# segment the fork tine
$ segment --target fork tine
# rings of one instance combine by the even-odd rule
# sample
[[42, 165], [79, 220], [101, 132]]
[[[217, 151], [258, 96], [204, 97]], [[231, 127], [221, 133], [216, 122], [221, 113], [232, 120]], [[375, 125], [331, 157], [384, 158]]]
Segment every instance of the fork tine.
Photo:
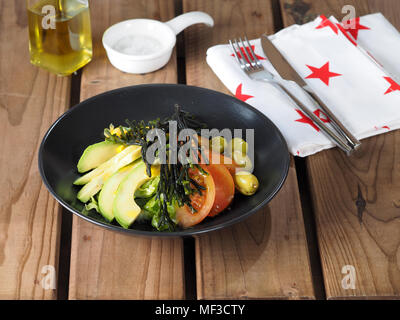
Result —
[[249, 52], [250, 51], [254, 61], [255, 61], [257, 67], [259, 68], [261, 65], [261, 63], [255, 54], [255, 53], [252, 48], [250, 43], [246, 35], [244, 37], [246, 42], [247, 42], [249, 48]]
[[247, 59], [249, 63], [251, 68], [253, 68], [253, 69], [257, 67], [252, 58], [246, 49], [246, 47], [241, 37], [239, 39], [243, 49], [243, 54]]
[[235, 47], [234, 46], [234, 45], [230, 39], [229, 42], [231, 46], [231, 48], [236, 59], [240, 66], [241, 65], [242, 65], [241, 61], [240, 60]]
[[245, 60], [241, 54], [239, 57], [238, 51], [240, 54], [241, 50], [240, 47], [235, 37], [233, 46], [234, 50], [234, 53], [238, 60], [242, 69], [246, 69], [244, 70], [249, 71], [251, 70], [248, 66]]

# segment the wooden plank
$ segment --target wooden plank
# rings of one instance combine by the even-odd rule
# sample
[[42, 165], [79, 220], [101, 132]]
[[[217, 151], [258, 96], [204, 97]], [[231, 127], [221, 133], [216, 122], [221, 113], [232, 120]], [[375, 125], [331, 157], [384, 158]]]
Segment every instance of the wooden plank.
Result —
[[[199, 299], [236, 299], [241, 298], [272, 299], [314, 299], [314, 294], [310, 270], [310, 266], [295, 169], [292, 162], [286, 184], [277, 196], [267, 207], [244, 222], [224, 230], [196, 237], [197, 290]], [[227, 43], [229, 38], [241, 36], [245, 31], [249, 38], [255, 38], [264, 32], [273, 32], [273, 21], [270, 1], [242, 1], [184, 0], [184, 11], [199, 10], [209, 13], [216, 20], [213, 30], [202, 26], [193, 27], [185, 35], [187, 83], [228, 93], [226, 89], [207, 65], [205, 59], [207, 48], [216, 44]]]
[[[42, 268], [48, 265], [58, 269], [58, 245], [61, 216], [58, 205], [43, 185], [38, 170], [37, 159], [40, 142], [49, 126], [69, 107], [70, 77], [58, 77], [31, 65], [29, 61], [26, 3], [24, 0], [0, 2], [0, 81], [0, 121], [2, 126], [0, 173], [2, 183], [0, 185], [0, 299], [54, 299], [58, 296], [56, 290], [44, 290], [41, 284], [43, 277]], [[47, 270], [43, 269], [46, 275]]]
[[[74, 216], [73, 227], [71, 257], [70, 289], [69, 294], [70, 299], [184, 299], [183, 252], [182, 239], [161, 239], [139, 238], [108, 231], [93, 225]], [[175, 52], [168, 65], [161, 70], [147, 75], [129, 75], [116, 70], [108, 61], [104, 50], [101, 44], [101, 37], [107, 27], [121, 20], [132, 18], [151, 18], [165, 21], [173, 17], [174, 13], [173, 1], [118, 1], [104, 0], [92, 2], [91, 10], [93, 39], [95, 56], [92, 62], [84, 69], [82, 77], [81, 94], [81, 100], [111, 89], [136, 84], [156, 82], [176, 83], [177, 79]]]
[[[309, 158], [307, 162], [315, 211], [320, 252], [327, 298], [331, 299], [350, 298], [400, 298], [400, 204], [399, 200], [400, 184], [399, 168], [400, 160], [400, 133], [398, 131], [364, 140], [361, 150], [355, 156], [347, 157], [336, 149], [322, 152]], [[319, 14], [334, 15], [342, 21], [341, 9], [343, 5], [355, 5], [357, 15], [380, 11], [400, 28], [400, 2], [396, 0], [373, 0], [351, 1], [347, 0], [309, 1], [294, 1], [286, 0], [282, 2], [285, 26], [302, 16], [307, 20], [311, 17]], [[355, 266], [356, 278], [355, 289], [344, 289], [341, 284], [345, 275], [340, 272], [345, 265]], [[364, 201], [366, 205], [361, 224], [357, 214]]]

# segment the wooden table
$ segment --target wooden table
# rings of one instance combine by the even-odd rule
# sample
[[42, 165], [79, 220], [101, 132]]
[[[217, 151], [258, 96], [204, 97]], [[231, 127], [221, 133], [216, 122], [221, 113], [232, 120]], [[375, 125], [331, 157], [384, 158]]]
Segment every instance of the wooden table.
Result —
[[[63, 211], [43, 185], [38, 173], [37, 151], [45, 130], [67, 109], [81, 100], [114, 88], [143, 83], [184, 83], [228, 92], [205, 62], [205, 52], [209, 47], [245, 33], [252, 39], [265, 32], [273, 33], [287, 25], [306, 22], [320, 14], [334, 15], [341, 20], [343, 4], [354, 5], [359, 15], [380, 11], [400, 29], [400, 2], [396, 0], [177, 0], [148, 1], [122, 0], [91, 0], [91, 9], [94, 55], [93, 61], [78, 74], [71, 77], [57, 77], [29, 64], [25, 0], [0, 0], [0, 117], [2, 125], [0, 183], [0, 299], [273, 299], [399, 299], [400, 290], [400, 131], [394, 132], [365, 140], [359, 154], [349, 158], [335, 148], [305, 159], [292, 159], [288, 178], [282, 190], [267, 207], [244, 222], [224, 230], [188, 239], [152, 239], [131, 237], [107, 231]], [[111, 24], [128, 18], [143, 17], [166, 21], [178, 14], [194, 10], [205, 11], [215, 18], [215, 27], [192, 26], [179, 36], [177, 46], [168, 65], [159, 71], [144, 75], [130, 75], [119, 72], [110, 65], [101, 44], [102, 33]], [[355, 267], [356, 280], [354, 289], [343, 289], [343, 266]], [[43, 289], [42, 280], [51, 270], [47, 265], [54, 266], [57, 277], [56, 289]], [[364, 206], [363, 219], [359, 222], [358, 209]]]

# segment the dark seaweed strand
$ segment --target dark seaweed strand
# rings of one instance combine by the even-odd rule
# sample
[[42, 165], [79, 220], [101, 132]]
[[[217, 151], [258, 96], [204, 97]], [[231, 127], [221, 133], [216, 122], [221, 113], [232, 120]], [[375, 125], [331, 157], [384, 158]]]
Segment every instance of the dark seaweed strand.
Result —
[[175, 225], [169, 215], [168, 210], [168, 202], [171, 203], [173, 199], [171, 197], [171, 188], [169, 170], [169, 164], [161, 164], [160, 171], [160, 181], [157, 188], [156, 199], [158, 199], [160, 203], [160, 218], [158, 221], [158, 229], [170, 231], [175, 231]]
[[[176, 191], [176, 195], [182, 204], [183, 205], [187, 205], [194, 214], [196, 211], [192, 205], [190, 199], [190, 195], [197, 192], [202, 196], [202, 190], [205, 190], [205, 188], [189, 177], [189, 169], [196, 168], [200, 170], [203, 174], [207, 174], [201, 167], [198, 163], [192, 163], [195, 161], [191, 161], [191, 163], [185, 164], [179, 164], [180, 168], [180, 173], [177, 182], [178, 187]], [[173, 116], [173, 120], [177, 121], [177, 125], [178, 131], [188, 128], [195, 130], [197, 134], [200, 134], [200, 129], [205, 127], [205, 125], [198, 121], [194, 120], [193, 116], [186, 112], [180, 109], [179, 105], [175, 105], [175, 112]], [[178, 153], [185, 142], [186, 144], [188, 141], [178, 143]], [[198, 145], [197, 137], [192, 137], [192, 139], [195, 139]], [[193, 155], [193, 153], [189, 154], [191, 160]], [[202, 152], [200, 146], [197, 151]], [[198, 157], [198, 154], [194, 155]]]
[[[189, 177], [189, 169], [196, 167], [203, 173], [208, 174], [197, 164], [183, 164], [179, 162], [176, 164], [169, 164], [168, 167], [170, 174], [167, 176], [170, 178], [168, 185], [170, 189], [168, 193], [167, 201], [171, 201], [176, 200], [179, 206], [187, 205], [191, 210], [192, 212], [196, 212], [191, 203], [190, 195], [196, 192], [201, 193], [205, 188]], [[181, 110], [180, 105], [175, 105], [175, 111], [173, 115], [162, 122], [160, 126], [164, 128], [167, 133], [168, 129], [168, 122], [172, 120], [177, 122], [177, 126], [178, 132], [184, 129], [189, 128], [193, 129], [198, 133], [200, 133], [200, 129], [205, 127], [205, 125], [195, 120], [188, 112]], [[180, 141], [177, 146], [178, 153], [185, 142]], [[188, 121], [191, 125], [189, 127]]]
[[[183, 110], [181, 110], [179, 105], [175, 104], [175, 117], [178, 124], [178, 131], [182, 130], [186, 128], [190, 128], [196, 131], [197, 134], [200, 135], [201, 128], [202, 130], [208, 126], [206, 124], [199, 121], [195, 119], [193, 115]], [[199, 142], [196, 136], [191, 137], [195, 142], [198, 147], [198, 154], [194, 155], [197, 157], [197, 162], [192, 164], [203, 174], [207, 174], [201, 167], [198, 163], [199, 158], [199, 154], [201, 155], [207, 165], [209, 164], [209, 160], [204, 153], [202, 149], [199, 145]], [[192, 157], [194, 154], [189, 155]]]

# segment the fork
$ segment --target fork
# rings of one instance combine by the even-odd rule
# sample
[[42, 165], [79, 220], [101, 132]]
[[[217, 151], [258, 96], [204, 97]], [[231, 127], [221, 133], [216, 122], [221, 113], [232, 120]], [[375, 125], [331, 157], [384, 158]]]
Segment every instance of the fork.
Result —
[[[236, 39], [232, 40], [229, 40], [233, 53], [242, 70], [253, 80], [262, 81], [272, 84], [287, 95], [297, 106], [301, 110], [306, 114], [323, 133], [334, 141], [336, 145], [348, 154], [351, 154], [354, 150], [341, 135], [334, 131], [329, 127], [293, 94], [282, 84], [281, 80], [277, 79], [272, 73], [265, 69], [255, 54], [246, 36], [243, 37], [247, 43], [248, 50], [247, 50], [244, 42], [240, 36], [239, 38], [240, 46]], [[240, 50], [242, 46], [243, 50]], [[241, 53], [239, 56], [238, 52]]]

